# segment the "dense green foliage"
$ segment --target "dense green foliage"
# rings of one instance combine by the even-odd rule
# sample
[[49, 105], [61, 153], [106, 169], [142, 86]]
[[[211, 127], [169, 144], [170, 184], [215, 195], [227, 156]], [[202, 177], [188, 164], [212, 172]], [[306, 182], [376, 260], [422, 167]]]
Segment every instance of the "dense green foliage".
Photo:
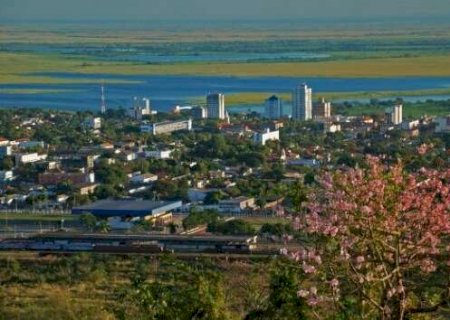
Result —
[[208, 224], [208, 232], [219, 233], [225, 235], [254, 235], [256, 232], [254, 228], [251, 223], [238, 219], [235, 219], [224, 222], [216, 221]]

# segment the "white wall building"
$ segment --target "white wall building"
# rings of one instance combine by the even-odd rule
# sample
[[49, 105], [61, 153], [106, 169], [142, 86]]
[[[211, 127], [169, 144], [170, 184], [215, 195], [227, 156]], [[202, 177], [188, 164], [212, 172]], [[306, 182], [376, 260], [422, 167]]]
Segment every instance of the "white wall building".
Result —
[[253, 141], [258, 144], [265, 145], [267, 141], [272, 140], [278, 141], [279, 139], [279, 130], [274, 131], [270, 131], [270, 129], [268, 128], [263, 132], [256, 132], [253, 137]]
[[385, 114], [387, 124], [398, 125], [402, 124], [403, 120], [403, 115], [402, 108], [403, 108], [402, 104], [399, 104], [386, 109]]
[[152, 151], [144, 151], [144, 153], [143, 154], [145, 158], [165, 159], [171, 159], [172, 155], [172, 151], [170, 150], [156, 150]]
[[158, 176], [153, 174], [147, 173], [149, 174], [141, 174], [131, 177], [130, 182], [134, 184], [144, 184], [153, 182], [158, 180]]
[[186, 130], [191, 131], [192, 129], [192, 119], [182, 121], [175, 121], [173, 122], [169, 121], [157, 123], [145, 123], [140, 126], [140, 131], [143, 133], [147, 133], [155, 135], [169, 133], [182, 130]]
[[102, 123], [102, 119], [99, 117], [95, 117], [91, 118], [86, 118], [83, 124], [84, 127], [91, 130], [97, 130], [101, 129]]
[[420, 120], [414, 120], [412, 121], [406, 121], [402, 123], [402, 129], [407, 130], [412, 130], [418, 128], [420, 124]]
[[292, 118], [296, 120], [308, 120], [312, 119], [312, 89], [305, 84], [301, 84], [295, 88], [293, 93], [292, 106]]
[[40, 155], [37, 153], [25, 153], [21, 154], [16, 154], [16, 164], [24, 164], [37, 162], [43, 160], [44, 160], [47, 158], [47, 154], [44, 154]]
[[225, 114], [225, 98], [224, 94], [218, 93], [212, 93], [214, 94], [209, 94], [206, 99], [207, 101], [207, 117], [211, 119], [225, 119], [226, 115]]

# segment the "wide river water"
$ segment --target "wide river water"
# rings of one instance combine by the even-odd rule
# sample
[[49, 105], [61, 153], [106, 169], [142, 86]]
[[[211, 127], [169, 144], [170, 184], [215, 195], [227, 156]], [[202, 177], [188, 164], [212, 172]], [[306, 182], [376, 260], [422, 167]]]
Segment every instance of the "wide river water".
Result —
[[[159, 111], [167, 111], [177, 105], [187, 105], [197, 98], [202, 97], [211, 92], [221, 92], [228, 94], [247, 92], [263, 92], [273, 94], [289, 92], [297, 85], [304, 82], [313, 88], [314, 99], [318, 98], [321, 92], [362, 92], [385, 91], [405, 91], [450, 88], [450, 77], [409, 77], [387, 78], [318, 78], [268, 77], [236, 77], [214, 76], [171, 76], [143, 75], [135, 76], [63, 74], [59, 73], [46, 75], [74, 79], [93, 79], [95, 83], [85, 84], [46, 84], [0, 85], [0, 107], [37, 107], [67, 110], [98, 110], [100, 102], [100, 79], [105, 79], [107, 84], [105, 88], [107, 106], [112, 108], [131, 106], [133, 96], [147, 97], [151, 99], [152, 108]], [[405, 97], [409, 100], [440, 99], [448, 99], [450, 96], [429, 96], [425, 97]], [[264, 102], [259, 105], [248, 105], [243, 101], [236, 110], [243, 111], [249, 109], [260, 108]], [[46, 93], [6, 93], [12, 90], [39, 90], [50, 90]], [[108, 83], [108, 79], [118, 79], [126, 81], [137, 81], [137, 83]], [[56, 89], [60, 92], [50, 92]]]

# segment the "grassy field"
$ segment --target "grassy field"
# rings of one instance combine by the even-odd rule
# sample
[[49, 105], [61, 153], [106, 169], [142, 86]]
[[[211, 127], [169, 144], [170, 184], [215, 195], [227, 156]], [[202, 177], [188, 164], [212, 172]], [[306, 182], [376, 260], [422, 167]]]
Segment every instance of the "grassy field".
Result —
[[[100, 319], [104, 320], [119, 319], [113, 312], [123, 302], [117, 299], [118, 290], [125, 285], [130, 285], [131, 279], [137, 274], [138, 270], [145, 270], [148, 275], [147, 281], [153, 281], [157, 272], [164, 272], [164, 267], [160, 258], [128, 257], [94, 254], [79, 254], [67, 257], [59, 256], [51, 256], [41, 257], [34, 253], [12, 252], [0, 253], [0, 319]], [[267, 291], [268, 271], [269, 261], [262, 263], [247, 261], [221, 261], [215, 262], [216, 267], [221, 273], [224, 292], [226, 296], [227, 309], [231, 311], [230, 319], [242, 319], [246, 312], [253, 306], [251, 302], [255, 292], [264, 297]], [[197, 257], [195, 264], [201, 263]], [[258, 275], [252, 279], [250, 275]], [[211, 265], [208, 261], [204, 265]]]
[[27, 94], [44, 94], [71, 93], [80, 92], [80, 90], [68, 89], [39, 89], [35, 88], [31, 89], [25, 88], [12, 88], [14, 89], [8, 88], [0, 88], [0, 94], [22, 94], [26, 95]]
[[[3, 52], [0, 52], [0, 84], [59, 84], [82, 83], [98, 83], [104, 79], [97, 79], [79, 78], [75, 79], [52, 77], [48, 76], [36, 75], [37, 73], [56, 72], [79, 72], [87, 61], [79, 58], [76, 59], [68, 58], [58, 55], [23, 54]], [[104, 83], [138, 83], [138, 81], [132, 81], [120, 79], [105, 79]], [[100, 72], [104, 74], [109, 72]]]
[[[183, 63], [161, 64], [145, 64], [121, 62], [101, 62], [78, 58], [69, 58], [58, 55], [23, 54], [0, 52], [0, 84], [43, 83], [86, 83], [97, 82], [102, 79], [72, 79], [35, 75], [35, 73], [52, 72], [70, 72], [84, 74], [110, 74], [118, 76], [123, 75], [189, 75], [206, 76], [210, 75], [237, 76], [277, 76], [300, 77], [368, 77], [417, 76], [450, 76], [450, 55], [422, 56], [416, 57], [365, 59], [312, 62], [298, 62], [234, 63]], [[119, 79], [108, 79], [107, 82], [126, 82]]]

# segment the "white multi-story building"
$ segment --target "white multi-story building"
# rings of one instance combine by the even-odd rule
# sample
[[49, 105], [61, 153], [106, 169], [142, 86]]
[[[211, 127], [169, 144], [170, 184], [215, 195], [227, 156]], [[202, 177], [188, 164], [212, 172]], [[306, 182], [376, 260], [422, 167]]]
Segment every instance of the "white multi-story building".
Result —
[[267, 141], [271, 140], [275, 140], [278, 141], [279, 139], [279, 132], [278, 130], [274, 131], [270, 131], [270, 129], [268, 128], [263, 132], [256, 132], [253, 137], [254, 144], [255, 143], [262, 145], [265, 145]]
[[403, 115], [402, 108], [403, 108], [402, 104], [398, 104], [398, 105], [393, 106], [385, 110], [386, 122], [393, 125], [398, 125], [402, 124], [403, 120]]
[[190, 118], [189, 120], [181, 121], [176, 121], [172, 122], [170, 121], [162, 122], [158, 123], [146, 124], [145, 123], [140, 126], [140, 129], [142, 133], [149, 133], [154, 135], [163, 134], [169, 133], [182, 130], [186, 130], [191, 131], [192, 129], [192, 121]]
[[278, 119], [282, 117], [283, 116], [282, 111], [282, 100], [278, 96], [274, 95], [270, 97], [265, 101], [265, 114], [267, 118], [272, 119]]
[[226, 116], [225, 111], [225, 98], [224, 94], [218, 93], [215, 93], [207, 95], [207, 117], [211, 119], [225, 119]]
[[292, 106], [292, 118], [296, 120], [308, 120], [312, 119], [312, 89], [305, 84], [301, 84], [295, 88], [293, 93]]

